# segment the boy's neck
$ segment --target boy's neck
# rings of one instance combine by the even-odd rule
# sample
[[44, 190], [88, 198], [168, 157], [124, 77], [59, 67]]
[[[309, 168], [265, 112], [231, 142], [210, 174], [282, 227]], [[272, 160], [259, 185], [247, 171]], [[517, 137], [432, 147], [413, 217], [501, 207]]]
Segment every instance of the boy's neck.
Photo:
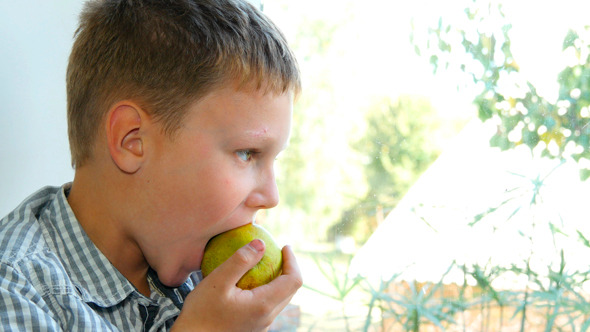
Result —
[[121, 200], [108, 184], [109, 180], [90, 170], [91, 166], [84, 166], [76, 170], [74, 180], [68, 197], [68, 201], [78, 221], [91, 240], [122, 275], [126, 278], [144, 295], [149, 297], [151, 292], [147, 280], [148, 264], [138, 244], [125, 230], [124, 223], [125, 217], [117, 214], [121, 208]]

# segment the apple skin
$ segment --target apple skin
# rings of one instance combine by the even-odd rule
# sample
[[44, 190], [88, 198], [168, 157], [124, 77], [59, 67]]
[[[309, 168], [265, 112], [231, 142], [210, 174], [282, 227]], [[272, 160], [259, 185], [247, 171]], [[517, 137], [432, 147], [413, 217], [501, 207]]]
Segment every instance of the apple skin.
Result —
[[201, 271], [204, 278], [208, 275], [217, 267], [227, 260], [234, 252], [255, 239], [261, 239], [265, 244], [265, 252], [261, 260], [240, 279], [236, 285], [240, 288], [245, 290], [249, 290], [268, 283], [281, 274], [282, 270], [282, 252], [270, 233], [261, 226], [254, 223], [250, 223], [245, 225], [232, 229], [217, 235], [210, 239], [205, 248], [201, 266]]

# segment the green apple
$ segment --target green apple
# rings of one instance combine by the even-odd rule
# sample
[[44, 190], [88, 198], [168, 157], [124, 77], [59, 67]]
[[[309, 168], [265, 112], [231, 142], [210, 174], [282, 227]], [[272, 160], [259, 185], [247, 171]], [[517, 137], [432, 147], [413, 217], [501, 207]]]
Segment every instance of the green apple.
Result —
[[270, 233], [261, 226], [253, 223], [249, 223], [217, 235], [210, 239], [205, 248], [204, 254], [201, 265], [201, 271], [204, 277], [211, 273], [215, 268], [227, 260], [234, 252], [255, 239], [261, 239], [265, 244], [265, 252], [260, 262], [251, 269], [238, 281], [237, 286], [243, 289], [248, 290], [266, 284], [281, 274], [282, 270], [282, 252]]

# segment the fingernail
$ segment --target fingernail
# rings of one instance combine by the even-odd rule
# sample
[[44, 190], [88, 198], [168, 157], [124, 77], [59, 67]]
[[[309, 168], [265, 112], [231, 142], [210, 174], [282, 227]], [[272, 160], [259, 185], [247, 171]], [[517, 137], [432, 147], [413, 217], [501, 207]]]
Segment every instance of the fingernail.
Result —
[[251, 241], [249, 245], [258, 252], [260, 252], [264, 250], [265, 246], [264, 242], [260, 239], [256, 239], [252, 241]]

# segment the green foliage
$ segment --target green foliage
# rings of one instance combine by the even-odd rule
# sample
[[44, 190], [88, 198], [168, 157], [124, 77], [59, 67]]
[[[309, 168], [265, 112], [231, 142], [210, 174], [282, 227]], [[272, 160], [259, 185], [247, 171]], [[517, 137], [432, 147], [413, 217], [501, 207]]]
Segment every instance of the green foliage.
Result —
[[[590, 162], [590, 26], [578, 31], [570, 30], [564, 39], [563, 45], [564, 57], [568, 57], [568, 64], [559, 75], [558, 80], [560, 86], [557, 101], [550, 101], [540, 95], [534, 85], [524, 78], [511, 51], [510, 31], [512, 26], [506, 19], [501, 6], [483, 1], [473, 1], [472, 5], [465, 10], [465, 22], [454, 21], [450, 23], [441, 17], [435, 27], [429, 28], [427, 42], [421, 42], [412, 36], [417, 52], [429, 58], [435, 72], [441, 70], [457, 70], [465, 74], [470, 80], [467, 84], [476, 89], [474, 101], [478, 108], [478, 116], [482, 121], [491, 120], [497, 122], [497, 131], [490, 141], [491, 145], [506, 150], [521, 144], [540, 151], [541, 155], [553, 158], [573, 158], [577, 161], [584, 159]], [[582, 179], [590, 177], [590, 170], [580, 162]]]
[[[329, 160], [324, 143], [334, 135], [329, 120], [341, 116], [335, 106], [338, 97], [331, 84], [330, 57], [334, 55], [334, 36], [345, 20], [330, 22], [306, 19], [295, 41], [302, 67], [319, 69], [305, 81], [306, 92], [297, 105], [290, 148], [280, 159], [283, 177], [279, 179], [282, 199], [290, 208], [303, 211], [309, 217], [309, 234], [320, 234], [323, 230], [320, 224], [340, 217], [341, 221], [335, 228], [339, 234], [353, 234], [375, 216], [376, 206], [393, 207], [420, 174], [438, 154], [432, 134], [436, 129], [435, 116], [429, 103], [419, 98], [405, 97], [398, 100], [382, 99], [366, 110], [367, 130], [360, 135], [350, 135], [351, 146], [364, 157], [363, 169], [368, 191], [353, 186], [336, 188], [327, 185], [324, 176], [340, 172], [336, 167], [348, 163], [351, 159]], [[313, 322], [309, 330], [329, 320], [348, 331], [372, 331], [394, 326], [396, 330], [414, 331], [427, 325], [442, 330], [465, 330], [469, 313], [481, 317], [479, 331], [494, 331], [516, 326], [526, 331], [533, 324], [547, 331], [586, 331], [590, 329], [590, 297], [586, 291], [590, 272], [573, 270], [568, 264], [566, 255], [562, 254], [559, 262], [535, 269], [526, 260], [508, 267], [471, 264], [450, 266], [463, 272], [465, 283], [457, 285], [439, 282], [418, 283], [401, 279], [403, 271], [375, 284], [366, 279], [348, 275], [348, 263], [329, 257], [314, 256], [316, 264], [331, 287], [324, 288], [306, 283], [305, 289], [341, 303], [341, 311]], [[589, 139], [590, 71], [589, 66], [590, 40], [587, 29], [569, 31], [562, 47], [571, 60], [558, 77], [560, 88], [556, 101], [547, 99], [538, 93], [536, 87], [525, 79], [512, 52], [510, 36], [511, 26], [499, 6], [474, 2], [466, 11], [464, 24], [452, 24], [442, 17], [423, 42], [415, 40], [416, 52], [429, 58], [435, 70], [455, 70], [465, 74], [462, 84], [472, 89], [479, 119], [497, 123], [497, 131], [490, 141], [493, 146], [509, 149], [522, 145], [553, 158], [574, 158], [579, 161], [589, 160]], [[511, 208], [506, 224], [512, 221], [513, 216], [540, 203], [539, 191], [546, 177], [530, 178], [532, 191], [525, 192], [519, 188], [509, 189], [507, 198], [474, 217], [469, 225], [479, 227], [502, 209]], [[358, 301], [357, 293], [362, 293], [367, 309], [358, 317], [352, 317], [346, 308]], [[554, 236], [567, 236], [558, 219], [543, 226], [534, 224], [528, 226], [548, 229]], [[524, 287], [512, 289], [501, 288], [496, 282], [504, 277], [524, 281]], [[578, 231], [571, 238], [590, 248], [590, 235]], [[348, 202], [334, 199], [343, 192], [350, 196]], [[519, 233], [526, 239], [532, 239], [530, 228]], [[583, 178], [590, 176], [590, 169], [581, 168]], [[529, 198], [522, 206], [513, 206], [524, 197]]]
[[[365, 188], [362, 182], [360, 162], [354, 160], [355, 155], [348, 153], [346, 138], [348, 122], [342, 118], [348, 114], [339, 114], [337, 103], [339, 91], [334, 87], [333, 80], [336, 70], [332, 64], [333, 54], [339, 46], [335, 41], [335, 36], [347, 22], [346, 12], [340, 16], [334, 15], [329, 20], [311, 15], [297, 15], [297, 28], [293, 36], [292, 45], [297, 55], [302, 72], [303, 90], [295, 104], [293, 114], [293, 123], [289, 146], [277, 159], [277, 182], [281, 198], [280, 208], [269, 211], [269, 220], [282, 220], [280, 227], [281, 231], [295, 237], [295, 232], [307, 241], [324, 241], [329, 226], [348, 205], [359, 196], [363, 196]], [[285, 1], [285, 6], [301, 10], [300, 5], [294, 5]]]
[[[443, 280], [446, 275], [455, 265], [451, 265], [438, 283], [431, 283], [405, 282], [407, 288], [405, 292], [395, 293], [386, 291], [374, 296], [383, 302], [382, 309], [386, 315], [390, 315], [396, 319], [401, 325], [405, 331], [421, 331], [421, 326], [431, 324], [445, 331], [445, 325], [456, 323], [453, 317], [459, 307], [455, 304], [457, 302], [439, 295], [444, 285]], [[391, 284], [391, 279], [385, 284]], [[375, 291], [371, 289], [372, 294]]]
[[[508, 328], [517, 328], [521, 331], [588, 331], [590, 327], [590, 294], [587, 289], [590, 279], [590, 269], [578, 270], [568, 263], [568, 257], [555, 238], [564, 236], [570, 241], [576, 241], [590, 250], [590, 236], [579, 230], [570, 235], [560, 227], [562, 219], [558, 214], [553, 220], [536, 217], [535, 213], [544, 213], [542, 206], [544, 200], [543, 193], [549, 178], [564, 163], [559, 163], [545, 174], [530, 177], [514, 174], [528, 180], [506, 192], [506, 198], [500, 198], [501, 203], [487, 209], [482, 213], [475, 215], [468, 227], [478, 227], [491, 222], [498, 230], [515, 222], [514, 217], [516, 213], [527, 213], [527, 223], [519, 233], [531, 246], [528, 257], [509, 266], [496, 265], [490, 260], [485, 265], [475, 264], [451, 264], [438, 282], [416, 282], [404, 278], [404, 271], [397, 271], [391, 278], [374, 283], [365, 278], [354, 277], [354, 284], [349, 281], [347, 264], [344, 268], [331, 268], [332, 273], [329, 281], [339, 291], [337, 296], [331, 296], [346, 306], [351, 291], [363, 292], [367, 301], [364, 324], [348, 325], [348, 331], [383, 331], [386, 327], [402, 331], [419, 331], [425, 328], [435, 328], [439, 330], [467, 330], [479, 325], [479, 331], [498, 331]], [[539, 253], [535, 253], [533, 246], [537, 236], [545, 238], [544, 232], [550, 232], [557, 257], [543, 257], [539, 261]], [[463, 285], [444, 281], [452, 270], [454, 276], [463, 273]], [[511, 287], [501, 281], [508, 281], [519, 283]], [[496, 214], [503, 215], [505, 219], [492, 217]], [[345, 322], [353, 318], [346, 315]], [[316, 291], [322, 295], [329, 295], [323, 292]], [[340, 279], [332, 276], [340, 274]], [[577, 251], [576, 255], [585, 255]]]
[[[317, 196], [316, 182], [308, 170], [314, 162], [321, 158], [321, 149], [314, 140], [321, 140], [322, 131], [325, 127], [325, 114], [317, 114], [312, 106], [320, 99], [318, 92], [330, 96], [333, 92], [328, 83], [326, 74], [315, 75], [313, 80], [306, 85], [302, 95], [295, 105], [293, 113], [293, 126], [288, 149], [281, 155], [280, 160], [281, 173], [289, 175], [278, 179], [279, 187], [284, 189], [281, 193], [282, 198], [293, 209], [298, 209], [309, 215], [317, 212], [314, 208], [314, 201]], [[314, 20], [306, 19], [299, 26], [293, 47], [297, 50], [303, 67], [311, 63], [322, 63], [326, 61], [326, 53], [330, 50], [332, 35], [340, 23], [329, 23], [322, 20]]]
[[[352, 256], [348, 258], [345, 271], [339, 271], [334, 262], [333, 257], [328, 256], [324, 257], [317, 254], [313, 256], [314, 261], [324, 277], [327, 279], [335, 292], [333, 294], [320, 290], [314, 288], [306, 284], [304, 287], [323, 295], [339, 301], [344, 301], [347, 296], [359, 283], [362, 279], [358, 277], [351, 278], [348, 270]], [[325, 269], [327, 265], [328, 269]]]
[[[304, 287], [318, 294], [340, 302], [342, 307], [341, 317], [324, 317], [320, 320], [342, 321], [344, 331], [368, 331], [375, 326], [374, 317], [374, 311], [379, 311], [382, 318], [394, 319], [404, 331], [421, 331], [420, 327], [424, 324], [430, 323], [444, 330], [444, 326], [454, 322], [453, 316], [461, 306], [457, 305], [457, 301], [438, 296], [444, 285], [442, 281], [446, 272], [439, 283], [432, 283], [404, 282], [399, 279], [400, 274], [396, 274], [385, 280], [381, 280], [375, 285], [365, 278], [358, 276], [352, 278], [348, 271], [350, 259], [342, 266], [338, 266], [332, 256], [326, 256], [320, 259], [314, 254], [315, 264], [332, 287], [330, 291], [322, 290], [304, 283]], [[367, 300], [367, 310], [364, 316], [363, 324], [350, 324], [352, 319], [358, 322], [358, 317], [348, 316], [345, 309], [347, 302], [347, 297], [353, 291], [359, 291], [364, 293]], [[393, 286], [400, 283], [404, 285], [402, 292], [392, 292]], [[316, 327], [314, 323], [308, 330], [312, 330]]]
[[[322, 317], [308, 326], [310, 331], [316, 331], [319, 324], [329, 322], [341, 325], [343, 331], [385, 331], [391, 329], [397, 331], [421, 331], [425, 328], [434, 327], [441, 331], [450, 330], [466, 330], [467, 326], [474, 327], [474, 322], [479, 321], [479, 331], [499, 331], [509, 327], [520, 326], [521, 331], [535, 330], [554, 331], [588, 331], [590, 327], [590, 302], [583, 286], [590, 280], [590, 271], [572, 271], [567, 268], [567, 262], [562, 254], [562, 259], [557, 269], [550, 266], [544, 271], [533, 271], [526, 263], [522, 266], [515, 265], [508, 267], [451, 264], [448, 269], [437, 282], [425, 282], [407, 281], [402, 278], [403, 270], [387, 279], [375, 282], [359, 276], [352, 278], [348, 275], [348, 262], [341, 266], [331, 259], [316, 260], [317, 265], [334, 289], [330, 291], [322, 290], [307, 284], [303, 286], [322, 296], [326, 296], [341, 303], [342, 309], [339, 316]], [[352, 292], [362, 292], [366, 301], [366, 311], [353, 315], [347, 314], [344, 308], [352, 303], [348, 300]], [[494, 280], [506, 277], [513, 279], [527, 278], [526, 289], [502, 289], [494, 286]], [[464, 273], [464, 284], [460, 285], [444, 282], [445, 277], [450, 271], [458, 269]], [[468, 317], [477, 317], [477, 321], [470, 321]]]
[[342, 316], [344, 323], [345, 331], [351, 331], [351, 329], [347, 314], [345, 309], [347, 296], [356, 288], [363, 279], [357, 276], [355, 277], [351, 277], [348, 270], [352, 257], [348, 257], [345, 271], [339, 270], [334, 263], [334, 256], [326, 256], [314, 255], [313, 258], [317, 266], [322, 274], [333, 288], [329, 291], [323, 291], [304, 283], [304, 287], [313, 291], [319, 294], [340, 302], [342, 307]]
[[363, 171], [368, 190], [366, 195], [353, 202], [352, 206], [343, 212], [339, 220], [331, 230], [340, 234], [355, 235], [357, 241], [363, 243], [377, 226], [378, 210], [384, 208], [386, 213], [396, 205], [418, 178], [440, 154], [440, 147], [437, 141], [441, 130], [441, 120], [428, 100], [422, 97], [405, 95], [393, 100], [385, 97], [375, 100], [367, 111], [365, 117], [366, 129], [363, 136], [351, 140], [350, 146], [363, 157]]
[[392, 101], [386, 98], [375, 103], [368, 111], [366, 117], [367, 130], [364, 136], [351, 144], [354, 149], [365, 156], [365, 176], [370, 188], [368, 196], [381, 204], [399, 201], [423, 171], [433, 162], [440, 152], [435, 144], [433, 135], [438, 128], [440, 122], [429, 101], [423, 98], [407, 96], [402, 96], [396, 101]]

